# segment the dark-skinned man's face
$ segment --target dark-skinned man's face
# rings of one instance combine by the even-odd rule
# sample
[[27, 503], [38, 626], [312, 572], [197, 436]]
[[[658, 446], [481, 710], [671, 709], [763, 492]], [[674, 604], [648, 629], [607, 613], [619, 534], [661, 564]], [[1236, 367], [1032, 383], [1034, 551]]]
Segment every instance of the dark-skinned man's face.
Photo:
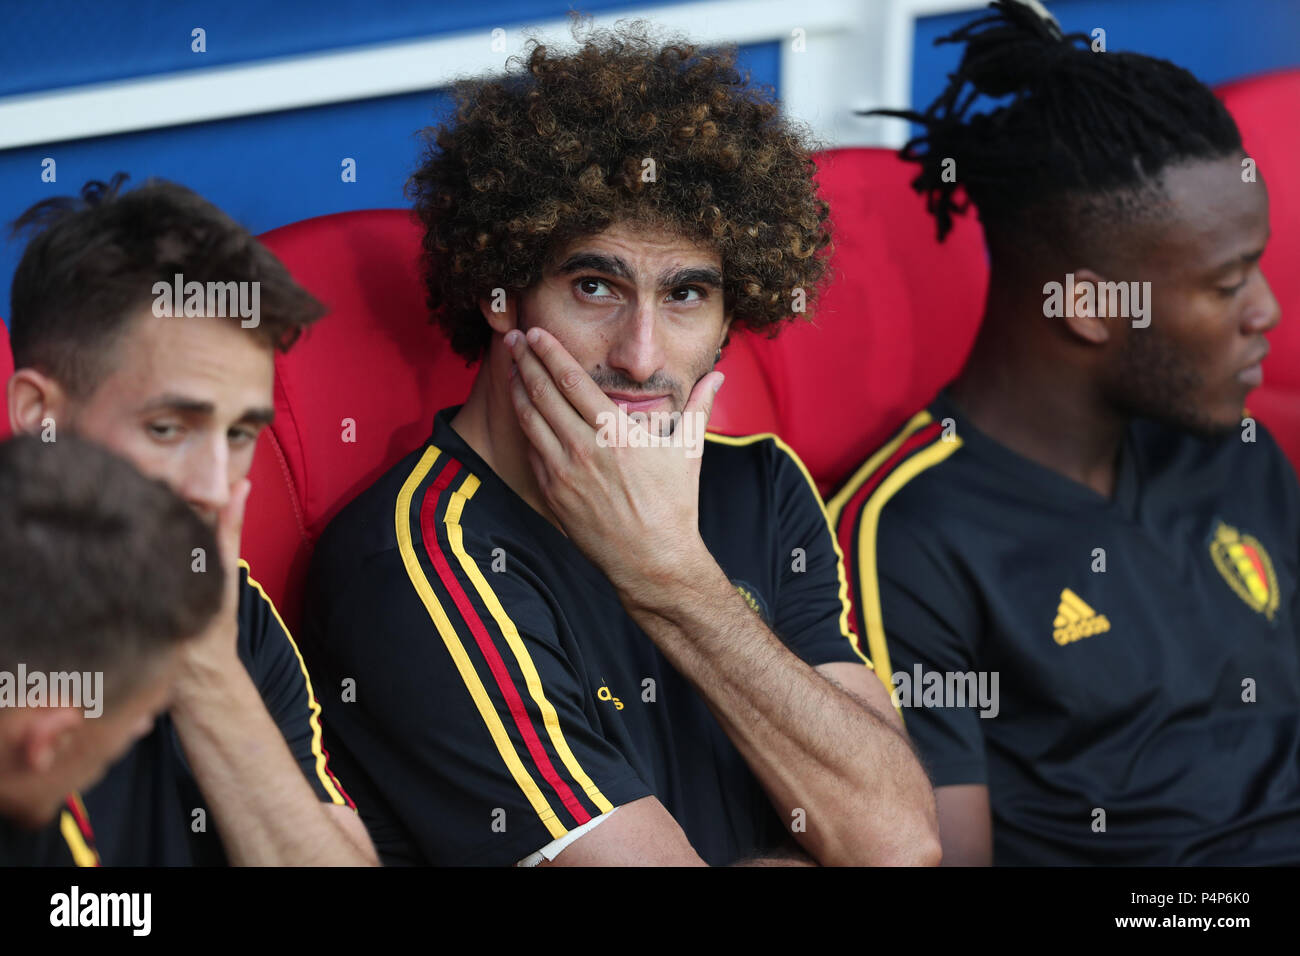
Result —
[[1167, 169], [1163, 178], [1168, 201], [1158, 222], [1140, 227], [1132, 248], [1140, 250], [1134, 262], [1135, 279], [1151, 281], [1150, 326], [1124, 329], [1119, 358], [1105, 384], [1108, 397], [1123, 411], [1210, 436], [1220, 436], [1239, 428], [1247, 393], [1262, 382], [1260, 362], [1269, 349], [1264, 334], [1277, 325], [1280, 309], [1258, 264], [1269, 235], [1268, 197], [1264, 182], [1242, 182], [1242, 154], [1222, 159], [1191, 163]]

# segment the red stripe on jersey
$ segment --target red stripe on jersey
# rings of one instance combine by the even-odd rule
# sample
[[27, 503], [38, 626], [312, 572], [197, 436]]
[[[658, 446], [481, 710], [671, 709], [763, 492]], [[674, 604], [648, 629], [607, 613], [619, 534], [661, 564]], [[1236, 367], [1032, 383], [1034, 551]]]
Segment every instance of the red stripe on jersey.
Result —
[[440, 497], [460, 470], [460, 462], [451, 458], [426, 492], [421, 507], [420, 524], [424, 545], [432, 563], [463, 619], [468, 626], [494, 677], [526, 746], [538, 769], [579, 825], [587, 823], [591, 817], [567, 784], [556, 771], [538, 736], [521, 697], [498, 651], [481, 619], [452, 571], [439, 543], [436, 525]]
[[84, 838], [93, 845], [94, 839], [94, 835], [89, 820], [81, 811], [79, 805], [79, 801], [71, 795], [66, 798], [66, 804], [79, 828]]

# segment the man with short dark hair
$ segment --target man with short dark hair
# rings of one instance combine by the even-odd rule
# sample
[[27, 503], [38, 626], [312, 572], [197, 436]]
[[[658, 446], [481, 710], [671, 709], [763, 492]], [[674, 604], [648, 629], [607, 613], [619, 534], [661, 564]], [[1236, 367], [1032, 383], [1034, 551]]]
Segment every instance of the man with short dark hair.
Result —
[[[166, 707], [184, 643], [202, 634], [220, 608], [223, 589], [222, 565], [195, 571], [193, 552], [216, 552], [214, 533], [162, 483], [146, 479], [124, 461], [94, 445], [68, 435], [52, 443], [23, 435], [0, 443], [0, 607], [0, 803], [0, 865], [98, 863], [93, 837], [78, 792], [96, 782], [112, 762], [152, 727], [155, 715]], [[59, 827], [39, 829], [58, 815]]]
[[326, 761], [317, 699], [301, 656], [273, 606], [238, 556], [248, 473], [259, 434], [273, 416], [274, 357], [325, 311], [254, 237], [215, 207], [185, 187], [156, 180], [120, 193], [121, 175], [110, 184], [90, 183], [78, 199], [50, 199], [21, 216], [16, 228], [37, 227], [14, 276], [10, 329], [16, 370], [8, 385], [8, 409], [13, 430], [51, 437], [72, 430], [130, 459], [144, 474], [162, 479], [219, 532], [220, 551], [205, 560], [225, 563], [228, 578], [224, 607], [208, 631], [184, 651], [170, 710], [85, 799], [105, 864], [360, 864], [376, 861], [366, 832]]
[[[1098, 52], [1021, 3], [1005, 3], [947, 39], [965, 43], [961, 65], [940, 97], [924, 113], [901, 113], [924, 128], [903, 154], [921, 166], [917, 182], [945, 235], [964, 190], [983, 224], [991, 261], [990, 286], [978, 338], [963, 372], [874, 455], [830, 502], [854, 586], [857, 619], [881, 678], [893, 687], [935, 784], [945, 862], [961, 864], [1211, 864], [1300, 862], [1300, 653], [1296, 599], [1300, 557], [1300, 497], [1293, 470], [1265, 429], [1241, 412], [1280, 312], [1258, 263], [1270, 233], [1266, 186], [1250, 174], [1235, 122], [1208, 88], [1170, 62], [1130, 53]], [[976, 93], [1007, 98], [990, 112], [969, 112]]]
[[430, 438], [340, 514], [320, 539], [309, 582], [303, 645], [326, 680], [354, 679], [357, 697], [330, 726], [385, 861], [461, 864], [933, 863], [938, 856], [931, 795], [887, 697], [858, 654], [847, 625], [840, 560], [815, 486], [789, 448], [771, 435], [703, 439], [720, 374], [712, 370], [731, 326], [770, 330], [789, 318], [795, 288], [813, 295], [823, 277], [828, 213], [812, 182], [810, 152], [768, 99], [747, 89], [729, 54], [709, 54], [686, 43], [659, 44], [632, 29], [593, 36], [568, 55], [538, 45], [511, 77], [462, 85], [456, 119], [444, 126], [412, 185], [424, 224], [430, 299], [457, 352], [483, 361], [466, 404], [439, 413]]

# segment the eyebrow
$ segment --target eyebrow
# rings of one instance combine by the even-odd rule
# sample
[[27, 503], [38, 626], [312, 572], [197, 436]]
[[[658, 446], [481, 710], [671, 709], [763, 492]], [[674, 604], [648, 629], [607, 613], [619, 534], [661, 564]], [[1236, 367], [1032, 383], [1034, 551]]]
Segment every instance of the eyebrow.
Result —
[[[160, 411], [169, 411], [192, 416], [211, 416], [215, 414], [215, 405], [209, 402], [172, 394], [165, 394], [143, 405], [139, 411], [144, 414]], [[258, 424], [270, 424], [274, 417], [274, 409], [265, 407], [247, 408], [237, 421]]]
[[[556, 271], [561, 275], [584, 271], [599, 272], [633, 282], [634, 278], [632, 270], [621, 257], [597, 253], [584, 252], [572, 255], [559, 265]], [[716, 289], [722, 289], [722, 276], [719, 269], [712, 267], [686, 267], [662, 272], [658, 279], [658, 287], [664, 289], [696, 284]]]
[[1236, 257], [1225, 260], [1211, 270], [1212, 274], [1224, 272], [1242, 265], [1250, 265], [1259, 261], [1266, 249], [1267, 245], [1271, 238], [1271, 231], [1265, 236], [1263, 244], [1252, 252], [1244, 253]]

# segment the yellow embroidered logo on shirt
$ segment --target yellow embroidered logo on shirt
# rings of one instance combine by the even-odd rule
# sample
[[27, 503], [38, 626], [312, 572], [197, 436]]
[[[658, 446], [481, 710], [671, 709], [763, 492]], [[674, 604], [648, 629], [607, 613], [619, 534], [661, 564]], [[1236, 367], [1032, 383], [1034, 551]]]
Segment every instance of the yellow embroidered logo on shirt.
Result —
[[1053, 623], [1054, 630], [1053, 637], [1057, 644], [1062, 646], [1081, 639], [1109, 631], [1111, 624], [1104, 614], [1099, 615], [1071, 589], [1065, 588], [1061, 593], [1057, 615]]
[[1209, 544], [1209, 550], [1216, 568], [1239, 597], [1257, 613], [1262, 613], [1271, 621], [1279, 603], [1278, 585], [1273, 565], [1267, 552], [1259, 541], [1250, 534], [1243, 533], [1219, 520]]

